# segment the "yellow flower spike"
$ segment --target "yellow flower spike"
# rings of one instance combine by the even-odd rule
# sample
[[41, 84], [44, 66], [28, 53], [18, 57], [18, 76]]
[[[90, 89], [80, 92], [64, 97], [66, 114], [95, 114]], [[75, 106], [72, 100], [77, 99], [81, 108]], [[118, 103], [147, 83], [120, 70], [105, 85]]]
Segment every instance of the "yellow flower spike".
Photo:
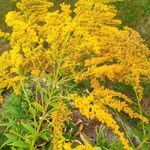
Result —
[[66, 106], [63, 105], [63, 103], [59, 103], [56, 111], [53, 112], [51, 116], [52, 118], [52, 123], [54, 127], [54, 131], [53, 132], [54, 136], [53, 141], [53, 150], [61, 150], [63, 149], [63, 145], [65, 141], [65, 140], [62, 134], [63, 131], [62, 130], [64, 126], [64, 122], [67, 121], [68, 117], [68, 116], [70, 113]]
[[0, 37], [2, 37], [6, 34], [5, 33], [0, 30]]
[[93, 147], [89, 144], [84, 144], [86, 145], [80, 145], [78, 146], [74, 149], [72, 150], [95, 150], [97, 149]]
[[74, 148], [71, 148], [71, 143], [65, 143], [63, 148], [65, 149], [63, 150], [95, 150], [97, 149], [93, 147], [89, 144], [88, 143], [84, 145], [79, 145]]
[[64, 150], [72, 150], [71, 145], [70, 143], [64, 143], [64, 147], [63, 145]]
[[[115, 109], [120, 112], [121, 111], [125, 112], [126, 113], [132, 118], [137, 118], [145, 122], [146, 123], [148, 123], [148, 119], [145, 117], [135, 112], [130, 108], [129, 104], [132, 104], [132, 100], [130, 99], [125, 95], [121, 93], [101, 87], [100, 86], [97, 80], [95, 79], [93, 79], [91, 84], [94, 89], [93, 94], [99, 102], [100, 103], [104, 105], [106, 105], [114, 109]], [[122, 99], [121, 100], [116, 98], [114, 97], [118, 97]]]
[[[103, 104], [99, 102], [98, 104], [97, 101], [94, 100], [92, 94], [86, 98], [81, 98], [83, 97], [77, 96], [77, 95], [73, 97], [74, 103], [75, 101], [75, 105], [78, 109], [79, 107], [80, 112], [88, 118], [90, 119], [94, 119], [95, 118], [99, 120], [100, 122], [104, 123], [110, 128], [111, 128], [113, 133], [117, 135], [124, 146], [125, 149], [128, 150], [132, 150], [132, 149], [129, 145], [127, 138], [126, 140], [123, 133], [119, 131], [119, 127], [117, 123], [113, 118], [113, 117], [107, 110]], [[88, 105], [86, 105], [86, 109], [83, 108], [85, 108], [85, 104], [87, 104], [88, 102]], [[91, 112], [93, 112], [91, 116], [90, 115]], [[92, 109], [89, 109], [90, 108]], [[91, 117], [92, 115], [92, 118]]]

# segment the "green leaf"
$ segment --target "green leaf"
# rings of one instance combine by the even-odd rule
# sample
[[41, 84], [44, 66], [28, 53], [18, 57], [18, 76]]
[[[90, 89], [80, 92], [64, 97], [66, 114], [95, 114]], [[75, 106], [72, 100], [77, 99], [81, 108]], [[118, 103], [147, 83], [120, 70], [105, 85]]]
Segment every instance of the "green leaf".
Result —
[[0, 127], [4, 127], [10, 125], [10, 123], [8, 122], [6, 123], [2, 123], [1, 122]]
[[96, 147], [95, 146], [96, 150], [102, 150], [102, 148], [100, 147]]
[[17, 137], [13, 135], [9, 134], [5, 134], [6, 137], [11, 141], [17, 141]]
[[2, 123], [1, 122], [0, 127], [5, 127], [10, 128], [13, 124], [14, 126], [15, 120], [11, 120], [10, 118], [9, 122]]
[[12, 142], [11, 140], [9, 140], [5, 141], [1, 146], [0, 149], [1, 149], [5, 146]]
[[44, 88], [40, 88], [40, 91], [45, 94], [49, 95], [50, 92], [48, 92], [50, 91]]
[[26, 143], [21, 141], [16, 141], [10, 144], [7, 145], [9, 145], [21, 148], [28, 148], [30, 146]]
[[35, 134], [35, 130], [32, 126], [28, 124], [22, 123], [22, 126], [32, 134]]
[[39, 133], [39, 137], [45, 140], [45, 141], [49, 141], [49, 139], [46, 133], [46, 132], [43, 131]]
[[16, 148], [12, 147], [11, 146], [11, 150], [18, 150]]
[[33, 115], [35, 116], [35, 112], [36, 113], [34, 108], [33, 107], [29, 107], [29, 112]]
[[144, 143], [142, 146], [142, 150], [146, 150], [150, 149], [150, 147], [149, 143]]
[[149, 133], [145, 135], [143, 139], [146, 141], [148, 141], [150, 138], [150, 133]]
[[123, 150], [123, 146], [121, 142], [120, 141], [116, 141], [114, 142], [110, 145], [110, 149], [113, 150]]
[[43, 112], [44, 112], [44, 108], [37, 102], [33, 102], [32, 104], [38, 111]]
[[1, 149], [3, 148], [1, 147], [5, 147], [4, 146], [16, 141], [17, 141], [17, 137], [13, 135], [9, 134], [5, 134], [5, 136], [9, 139], [3, 143], [0, 148]]

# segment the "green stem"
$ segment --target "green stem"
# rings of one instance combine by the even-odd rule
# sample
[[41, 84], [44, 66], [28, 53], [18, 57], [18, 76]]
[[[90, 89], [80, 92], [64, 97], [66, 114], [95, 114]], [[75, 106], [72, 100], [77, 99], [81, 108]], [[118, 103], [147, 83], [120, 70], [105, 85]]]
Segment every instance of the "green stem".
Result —
[[[49, 102], [51, 100], [53, 93], [57, 83], [60, 70], [63, 59], [62, 55], [64, 50], [64, 48], [62, 48], [61, 58], [58, 60], [57, 65], [58, 63], [57, 69], [54, 75], [54, 79], [51, 90], [49, 96]], [[47, 102], [42, 116], [39, 122], [39, 124], [37, 128], [36, 133], [33, 140], [32, 139], [32, 143], [30, 149], [30, 150], [34, 150], [35, 149], [34, 144], [35, 146], [36, 139], [38, 135], [38, 134], [40, 131], [42, 124], [45, 119], [47, 114], [47, 110], [49, 106], [49, 103]], [[66, 44], [69, 38], [69, 33], [64, 43], [65, 44]]]
[[[139, 99], [135, 86], [134, 88], [134, 92], [135, 90], [136, 97], [138, 104], [140, 115], [144, 116], [143, 115], [143, 113], [140, 102], [142, 100]], [[147, 135], [146, 134], [144, 122], [145, 121], [141, 120], [142, 122], [142, 124], [143, 136]]]
[[126, 134], [127, 138], [128, 138], [130, 143], [132, 146], [133, 147], [134, 147], [134, 143], [133, 145], [131, 138], [130, 140], [130, 136], [129, 136], [125, 126], [124, 125], [124, 124], [122, 120], [116, 110], [115, 112], [117, 116], [118, 116], [121, 121], [121, 124]]

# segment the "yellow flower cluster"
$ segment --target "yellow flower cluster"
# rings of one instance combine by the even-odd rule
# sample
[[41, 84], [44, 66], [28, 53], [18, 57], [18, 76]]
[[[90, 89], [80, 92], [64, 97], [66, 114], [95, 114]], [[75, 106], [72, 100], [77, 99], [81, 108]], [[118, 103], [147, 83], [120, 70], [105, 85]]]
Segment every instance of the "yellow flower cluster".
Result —
[[99, 120], [100, 122], [104, 123], [110, 128], [111, 128], [114, 134], [118, 135], [118, 136], [120, 140], [124, 146], [125, 149], [128, 150], [132, 150], [132, 149], [129, 145], [128, 141], [125, 138], [123, 133], [119, 131], [119, 127], [116, 121], [114, 120], [112, 115], [108, 112], [106, 107], [102, 104], [104, 103], [98, 102], [100, 101], [94, 99], [93, 94], [90, 95], [86, 97], [81, 97], [77, 95], [73, 95], [74, 102], [76, 107], [79, 108], [80, 112], [88, 118], [91, 119], [95, 119], [95, 118]]
[[[51, 66], [53, 62], [52, 59], [52, 55], [51, 55], [46, 51], [49, 47], [48, 48], [44, 45], [45, 39], [42, 38], [43, 32], [42, 34], [41, 29], [42, 25], [40, 23], [45, 20], [46, 16], [48, 12], [48, 8], [53, 4], [47, 1], [49, 0], [31, 0], [27, 1], [23, 0], [22, 1], [17, 3], [17, 7], [18, 7], [20, 11], [19, 12], [13, 11], [8, 13], [6, 17], [6, 22], [8, 26], [12, 27], [13, 31], [9, 38], [10, 38], [10, 42], [11, 48], [9, 52], [4, 52], [0, 57], [0, 88], [14, 88], [17, 93], [19, 92], [20, 83], [25, 79], [26, 79], [25, 74], [28, 73], [33, 74], [33, 76], [37, 77], [41, 77], [45, 72], [49, 72], [52, 71]], [[8, 34], [1, 32], [1, 36], [6, 37], [6, 34], [8, 37]]]
[[112, 81], [116, 81], [123, 82], [127, 84], [130, 84], [134, 86], [138, 94], [139, 99], [142, 99], [143, 94], [143, 90], [140, 84], [141, 78], [141, 76], [145, 76], [149, 77], [150, 73], [150, 67], [149, 59], [148, 59], [150, 54], [149, 49], [144, 45], [142, 40], [138, 34], [138, 33], [127, 27], [122, 30], [116, 29], [118, 28], [105, 26], [100, 28], [96, 33], [100, 35], [95, 38], [95, 40], [93, 46], [90, 50], [91, 55], [87, 56], [89, 57], [85, 59], [84, 67], [85, 65], [86, 69], [84, 72], [80, 72], [76, 77], [76, 80], [80, 80], [78, 81], [84, 80], [88, 78], [97, 78], [102, 79], [107, 78]]
[[119, 131], [119, 127], [117, 123], [113, 118], [113, 117], [109, 112], [107, 106], [117, 110], [118, 112], [122, 111], [126, 113], [132, 118], [137, 118], [142, 120], [143, 122], [148, 123], [149, 121], [148, 119], [140, 115], [132, 110], [129, 106], [129, 104], [132, 104], [132, 101], [126, 96], [125, 95], [118, 92], [101, 87], [96, 79], [92, 79], [91, 85], [94, 90], [93, 91], [89, 96], [86, 96], [82, 97], [76, 94], [72, 96], [75, 105], [83, 115], [85, 115], [87, 118], [92, 119], [96, 118], [97, 119], [101, 122], [106, 124], [106, 125], [112, 129], [113, 133], [117, 134], [125, 149], [128, 150], [132, 149], [129, 145], [127, 140], [125, 138], [123, 133]]
[[93, 93], [93, 95], [97, 98], [95, 99], [99, 99], [100, 103], [104, 105], [108, 106], [114, 109], [115, 109], [120, 112], [121, 111], [125, 112], [126, 113], [132, 118], [137, 118], [142, 120], [143, 122], [148, 123], [149, 121], [148, 119], [142, 116], [135, 112], [130, 108], [129, 104], [132, 104], [132, 100], [130, 99], [125, 95], [121, 93], [113, 91], [114, 90], [110, 90], [103, 87], [100, 87], [97, 80], [95, 79], [93, 79], [92, 82], [92, 87], [94, 88]]
[[64, 150], [96, 150], [96, 148], [92, 147], [90, 144], [80, 145], [74, 148], [71, 148], [71, 144], [69, 143], [65, 143], [64, 146]]
[[21, 0], [21, 2], [18, 2], [17, 5], [18, 9], [22, 10], [20, 11], [24, 13], [21, 15], [25, 17], [24, 19], [32, 23], [34, 23], [38, 21], [39, 23], [39, 21], [43, 21], [45, 17], [46, 14], [47, 16], [48, 9], [54, 5], [50, 2], [48, 1], [50, 0], [31, 0], [25, 1], [27, 0]]
[[3, 33], [0, 29], [0, 37], [3, 37], [4, 35], [4, 31]]
[[94, 148], [89, 144], [84, 144], [86, 145], [80, 145], [75, 148], [75, 150], [97, 150]]
[[18, 52], [13, 51], [7, 52], [8, 51], [4, 52], [1, 56], [0, 61], [1, 66], [0, 64], [0, 88], [6, 88], [4, 87], [8, 88], [13, 87], [13, 88], [18, 95], [20, 87], [21, 86], [21, 82], [22, 82], [27, 78], [19, 74], [21, 67], [20, 69], [20, 64], [24, 63], [23, 62], [22, 56], [18, 54]]
[[63, 145], [65, 141], [65, 140], [62, 134], [63, 132], [64, 122], [67, 121], [69, 113], [69, 111], [66, 106], [65, 106], [61, 103], [59, 104], [58, 105], [57, 110], [53, 112], [51, 116], [52, 118], [52, 123], [54, 127], [53, 135], [54, 133], [53, 142], [53, 150], [61, 150], [63, 149]]
[[[51, 76], [55, 74], [57, 69], [61, 71], [60, 76], [62, 77], [69, 76], [72, 80], [72, 77], [78, 82], [86, 80], [91, 82], [91, 85], [86, 88], [94, 90], [87, 97], [83, 97], [76, 95], [73, 99], [76, 107], [78, 107], [81, 113], [90, 119], [96, 118], [103, 123], [105, 123], [112, 129], [114, 133], [118, 135], [121, 141], [124, 145], [125, 149], [130, 150], [128, 143], [123, 134], [119, 131], [119, 127], [106, 107], [110, 107], [119, 111], [123, 111], [128, 114], [132, 118], [139, 118], [145, 122], [149, 122], [146, 118], [134, 112], [129, 106], [133, 102], [126, 95], [109, 89], [107, 86], [100, 86], [99, 81], [103, 80], [112, 82], [116, 81], [132, 85], [136, 91], [138, 100], [141, 100], [143, 95], [143, 89], [140, 82], [142, 78], [146, 79], [150, 79], [150, 64], [149, 60], [150, 52], [148, 48], [137, 32], [130, 28], [126, 27], [118, 30], [118, 25], [122, 22], [116, 18], [117, 12], [114, 7], [110, 5], [111, 0], [78, 0], [73, 11], [69, 5], [61, 4], [60, 10], [52, 11], [51, 8], [54, 5], [48, 0], [20, 0], [17, 5], [18, 9], [17, 11], [9, 12], [6, 17], [6, 23], [12, 28], [12, 32], [9, 37], [11, 46], [10, 50], [0, 55], [0, 88], [13, 88], [18, 94], [21, 85], [27, 77], [41, 78], [42, 76], [49, 75]], [[64, 121], [67, 119], [68, 111], [66, 107], [62, 104], [52, 115], [54, 127], [54, 150], [62, 149], [63, 142], [62, 129]], [[93, 149], [89, 145], [83, 146], [81, 144], [80, 149]], [[0, 37], [7, 35], [6, 33], [0, 32]]]

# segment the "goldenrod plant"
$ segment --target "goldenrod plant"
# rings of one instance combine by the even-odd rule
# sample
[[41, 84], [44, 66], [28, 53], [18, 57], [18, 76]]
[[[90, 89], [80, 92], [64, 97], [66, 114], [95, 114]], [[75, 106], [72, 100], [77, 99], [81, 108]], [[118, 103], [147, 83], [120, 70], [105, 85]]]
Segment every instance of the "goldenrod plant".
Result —
[[[72, 149], [81, 150], [92, 150], [97, 149], [94, 144], [88, 143], [73, 144], [75, 143], [65, 137], [65, 126], [74, 110], [78, 110], [79, 112], [90, 120], [97, 120], [111, 129], [114, 134], [116, 135], [123, 145], [125, 150], [130, 150], [134, 149], [123, 131], [120, 130], [119, 124], [113, 115], [112, 110], [126, 113], [131, 119], [134, 118], [142, 122], [143, 134], [146, 135], [145, 124], [149, 123], [149, 119], [144, 117], [140, 103], [143, 97], [143, 89], [141, 83], [143, 80], [148, 81], [150, 76], [150, 64], [149, 60], [150, 52], [144, 41], [136, 31], [128, 27], [119, 28], [121, 21], [116, 18], [117, 11], [111, 4], [116, 0], [78, 0], [73, 9], [68, 4], [62, 3], [60, 9], [52, 11], [54, 6], [52, 2], [48, 0], [20, 0], [17, 4], [17, 10], [9, 12], [6, 16], [6, 24], [13, 29], [11, 34], [0, 32], [1, 38], [7, 38], [10, 43], [10, 50], [2, 53], [0, 57], [0, 89], [6, 89], [16, 95], [17, 100], [19, 96], [20, 108], [25, 103], [25, 117], [16, 119], [8, 125], [8, 121], [13, 121], [9, 117], [2, 120], [2, 126], [7, 126], [4, 134], [7, 139], [1, 148], [6, 145], [14, 149], [22, 149], [33, 150], [41, 148], [56, 150], [68, 150]], [[126, 92], [122, 93], [111, 89], [110, 84], [116, 82], [131, 86], [135, 92], [136, 98], [136, 102], [129, 96], [127, 96]], [[134, 111], [133, 107], [137, 103], [139, 112]], [[3, 95], [5, 99], [0, 102], [7, 100], [7, 96]], [[87, 87], [83, 87], [84, 83]]]

